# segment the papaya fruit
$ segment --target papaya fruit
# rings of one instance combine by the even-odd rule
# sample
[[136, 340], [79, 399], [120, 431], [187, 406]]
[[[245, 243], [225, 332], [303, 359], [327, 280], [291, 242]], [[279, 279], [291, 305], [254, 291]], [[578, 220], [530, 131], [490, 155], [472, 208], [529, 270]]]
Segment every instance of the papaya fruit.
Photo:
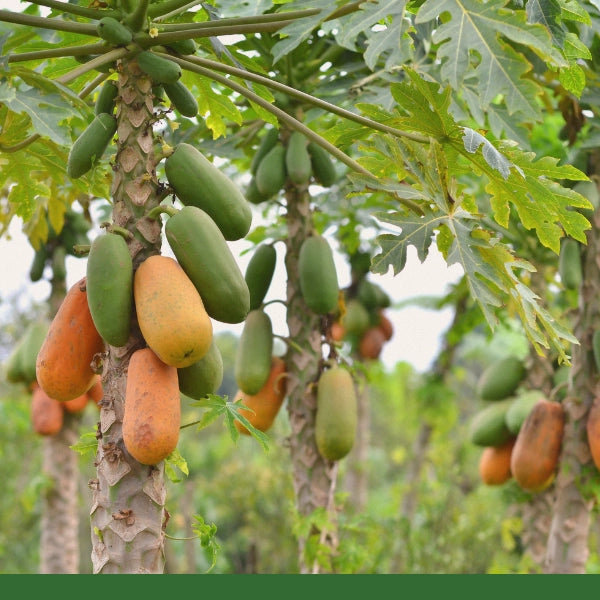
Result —
[[35, 433], [44, 436], [51, 436], [59, 433], [63, 426], [64, 422], [64, 410], [61, 402], [51, 397], [38, 385], [34, 383], [32, 394], [30, 413], [31, 417], [32, 427]]
[[89, 310], [86, 287], [86, 278], [83, 277], [69, 289], [50, 325], [46, 336], [37, 356], [36, 367], [36, 379], [41, 388], [51, 397], [61, 401], [71, 400], [88, 391], [96, 379], [92, 364], [96, 357], [104, 351], [104, 343], [94, 324]]
[[163, 88], [167, 96], [176, 110], [182, 115], [191, 118], [195, 117], [198, 113], [199, 107], [195, 97], [185, 84], [180, 81], [178, 81], [172, 84], [163, 83]]
[[525, 420], [517, 436], [511, 459], [511, 470], [516, 481], [522, 489], [532, 492], [539, 492], [546, 488], [552, 482], [558, 465], [564, 431], [565, 417], [564, 408], [560, 403], [542, 399], [537, 402]]
[[53, 250], [51, 259], [52, 275], [52, 279], [56, 281], [64, 281], [67, 275], [66, 264], [66, 259], [67, 251], [64, 245], [58, 245]]
[[478, 466], [481, 480], [485, 485], [494, 486], [501, 485], [512, 478], [511, 465], [511, 460], [512, 450], [515, 443], [515, 439], [513, 436], [500, 446], [483, 447]]
[[197, 49], [197, 43], [192, 39], [185, 39], [171, 42], [166, 46], [169, 50], [182, 55], [190, 55], [195, 53]]
[[382, 331], [384, 335], [384, 340], [389, 341], [393, 337], [394, 329], [393, 325], [391, 321], [383, 311], [381, 308], [378, 312], [378, 321], [377, 325]]
[[89, 401], [88, 393], [86, 393], [72, 400], [62, 402], [63, 409], [69, 413], [74, 414], [82, 412], [86, 407]]
[[114, 113], [116, 106], [116, 100], [118, 93], [118, 89], [116, 81], [112, 80], [107, 80], [102, 85], [98, 94], [94, 108], [95, 115], [104, 114], [112, 115]]
[[311, 158], [312, 171], [315, 181], [325, 187], [331, 187], [337, 179], [337, 173], [333, 162], [328, 152], [323, 148], [314, 142], [309, 142], [307, 148]]
[[269, 198], [265, 196], [260, 193], [257, 186], [255, 177], [252, 177], [246, 188], [245, 195], [247, 201], [253, 204], [259, 204], [269, 199]]
[[288, 140], [285, 157], [286, 172], [291, 181], [299, 186], [309, 182], [312, 172], [311, 158], [307, 148], [308, 140], [303, 134], [297, 131], [293, 131]]
[[508, 409], [505, 416], [506, 425], [513, 435], [517, 435], [523, 423], [539, 399], [544, 399], [544, 394], [536, 390], [530, 390], [522, 393], [515, 397]]
[[216, 393], [223, 380], [224, 371], [222, 355], [213, 338], [213, 341], [206, 355], [198, 361], [187, 367], [178, 369], [178, 376], [179, 388], [182, 393], [190, 398], [197, 400], [203, 398], [208, 394]]
[[357, 298], [369, 312], [375, 312], [378, 307], [379, 309], [380, 293], [378, 290], [378, 286], [370, 280], [363, 278], [358, 283], [356, 295]]
[[264, 157], [277, 143], [279, 139], [279, 130], [274, 127], [270, 127], [265, 130], [257, 149], [251, 160], [250, 171], [252, 175], [256, 175], [256, 172], [260, 163]]
[[25, 381], [22, 358], [23, 356], [22, 347], [22, 343], [16, 343], [6, 360], [4, 369], [6, 378], [7, 381], [13, 383], [24, 383]]
[[234, 376], [240, 391], [250, 395], [257, 394], [267, 381], [271, 368], [271, 360], [273, 352], [273, 338], [272, 323], [268, 314], [261, 310], [257, 309], [249, 312], [245, 320], [236, 351], [234, 367]]
[[595, 367], [597, 372], [600, 373], [600, 329], [593, 332], [592, 338], [592, 350]]
[[212, 342], [213, 333], [212, 322], [204, 307], [201, 297], [191, 281], [176, 260], [168, 256], [152, 255], [142, 262], [135, 272], [133, 285], [134, 303], [141, 332], [147, 344], [158, 356], [167, 365], [179, 368], [187, 367], [196, 362], [206, 355]]
[[40, 350], [48, 332], [48, 324], [43, 320], [38, 320], [29, 324], [25, 331], [21, 341], [21, 366], [24, 384], [29, 385], [36, 381], [36, 366], [37, 356]]
[[322, 371], [317, 383], [317, 405], [315, 419], [315, 438], [318, 451], [327, 461], [338, 461], [347, 455], [353, 447], [356, 435], [357, 423], [357, 399], [353, 380], [349, 371], [338, 365]]
[[286, 149], [281, 143], [277, 143], [262, 159], [257, 168], [255, 176], [256, 185], [259, 193], [266, 198], [270, 198], [274, 196], [284, 187], [287, 175], [285, 163]]
[[47, 263], [48, 255], [47, 247], [43, 244], [42, 244], [39, 249], [35, 250], [33, 259], [30, 268], [29, 277], [32, 282], [38, 282], [42, 277]]
[[[271, 428], [283, 403], [286, 393], [286, 365], [282, 357], [272, 356], [271, 367], [267, 380], [261, 389], [254, 395], [250, 395], [238, 390], [234, 402], [239, 402], [251, 410], [240, 409], [240, 413], [249, 421], [252, 426], [261, 431], [266, 432]], [[250, 435], [249, 431], [240, 421], [236, 420], [234, 425], [241, 434]]]
[[582, 282], [583, 277], [581, 257], [579, 243], [575, 240], [571, 238], [563, 238], [559, 254], [559, 260], [558, 269], [561, 281], [565, 287], [570, 290], [575, 290], [579, 288]]
[[469, 424], [469, 438], [472, 443], [479, 446], [498, 446], [503, 444], [513, 435], [506, 425], [505, 415], [514, 398], [508, 398], [488, 405], [476, 412]]
[[243, 238], [249, 231], [252, 219], [252, 212], [249, 204], [239, 188], [222, 172], [199, 151], [188, 143], [179, 143], [172, 154], [165, 160], [165, 172], [169, 183], [182, 203], [187, 206], [195, 206], [206, 212], [216, 223], [226, 240], [233, 241]]
[[318, 314], [327, 314], [335, 311], [338, 305], [339, 287], [337, 273], [332, 250], [328, 242], [324, 237], [315, 234], [306, 238], [301, 245], [298, 258], [298, 273], [300, 290], [304, 300], [309, 309]]
[[125, 396], [125, 403], [122, 428], [124, 446], [134, 459], [142, 464], [151, 465], [157, 464], [169, 455], [176, 448], [179, 437], [181, 414], [177, 369], [164, 363], [150, 348], [143, 348], [133, 353], [129, 363]]
[[596, 468], [600, 470], [600, 398], [595, 398], [588, 413], [586, 427], [588, 443], [591, 455]]
[[87, 393], [88, 401], [94, 404], [100, 409], [100, 403], [104, 397], [104, 393], [102, 384], [102, 380], [100, 376], [96, 375], [93, 385], [90, 388]]
[[374, 360], [380, 357], [386, 340], [384, 333], [379, 327], [375, 326], [374, 327], [370, 327], [364, 332], [359, 341], [358, 351], [361, 358]]
[[477, 383], [477, 393], [480, 398], [487, 401], [496, 401], [504, 399], [513, 394], [526, 374], [526, 369], [522, 360], [515, 356], [510, 355], [493, 363], [484, 370]]
[[148, 50], [140, 52], [137, 56], [137, 61], [141, 71], [150, 76], [154, 83], [163, 84], [172, 84], [179, 80], [182, 74], [180, 66], [172, 60], [156, 54]]
[[165, 230], [167, 241], [177, 260], [200, 295], [206, 311], [213, 318], [224, 323], [241, 323], [249, 312], [250, 293], [243, 275], [219, 227], [207, 213], [194, 206], [185, 206], [166, 221]]
[[244, 276], [249, 292], [250, 304], [249, 302], [250, 310], [258, 309], [261, 305], [267, 293], [272, 281], [276, 265], [277, 254], [273, 245], [264, 243], [258, 246], [255, 250], [246, 268]]
[[96, 26], [97, 35], [110, 44], [117, 46], [126, 45], [131, 43], [133, 35], [131, 30], [113, 17], [108, 16], [100, 19]]
[[332, 322], [329, 330], [329, 334], [331, 338], [334, 342], [341, 342], [344, 338], [346, 333], [344, 327], [340, 321], [337, 320]]
[[128, 246], [124, 238], [117, 234], [108, 232], [96, 237], [91, 244], [86, 267], [88, 304], [90, 312], [96, 328], [103, 339], [109, 344], [116, 347], [124, 346], [129, 338], [133, 308], [133, 265]]
[[341, 318], [341, 322], [347, 334], [359, 337], [369, 328], [370, 322], [369, 314], [367, 310], [357, 298], [352, 298], [346, 302], [345, 308], [345, 312]]
[[67, 161], [67, 173], [70, 178], [76, 179], [87, 173], [102, 157], [109, 143], [115, 134], [117, 127], [116, 119], [110, 114], [104, 113], [100, 113], [94, 117], [92, 121], [84, 130], [75, 141], [70, 150]]

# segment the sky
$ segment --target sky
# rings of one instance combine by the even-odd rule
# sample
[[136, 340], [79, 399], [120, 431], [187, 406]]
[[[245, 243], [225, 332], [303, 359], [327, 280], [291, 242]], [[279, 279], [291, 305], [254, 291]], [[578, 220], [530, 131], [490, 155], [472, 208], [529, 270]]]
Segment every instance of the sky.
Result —
[[[394, 336], [386, 345], [380, 357], [386, 367], [391, 367], [401, 360], [407, 362], [420, 372], [427, 370], [440, 349], [441, 337], [451, 322], [452, 310], [431, 311], [415, 306], [396, 308], [392, 306], [386, 313], [394, 327]], [[406, 267], [395, 277], [390, 270], [386, 275], [369, 275], [372, 281], [382, 286], [396, 304], [420, 296], [443, 296], [448, 290], [450, 285], [461, 277], [462, 269], [456, 265], [449, 268], [441, 255], [433, 247], [423, 264], [417, 258], [415, 249], [410, 247]], [[22, 220], [14, 218], [7, 235], [0, 240], [0, 320], [6, 308], [4, 300], [19, 295], [21, 304], [26, 304], [30, 301], [41, 302], [48, 298], [50, 287], [48, 282], [43, 280], [32, 284], [29, 279], [29, 270], [33, 256], [33, 250], [22, 231]], [[278, 256], [277, 266], [274, 278], [265, 301], [276, 299], [285, 299], [286, 276], [283, 264], [283, 244], [277, 244]], [[266, 309], [273, 322], [274, 333], [286, 336], [284, 305], [278, 303], [268, 304]], [[72, 285], [85, 275], [86, 259], [69, 256], [67, 262], [67, 284]], [[250, 243], [243, 241], [229, 243], [243, 273], [251, 254], [242, 252], [250, 247]], [[349, 283], [349, 272], [347, 267], [336, 253], [339, 283], [342, 288]], [[0, 0], [0, 8], [21, 11], [25, 5], [16, 0]], [[215, 332], [230, 330], [239, 335], [243, 324], [231, 325], [214, 322]], [[169, 247], [163, 247], [163, 253], [169, 254]]]

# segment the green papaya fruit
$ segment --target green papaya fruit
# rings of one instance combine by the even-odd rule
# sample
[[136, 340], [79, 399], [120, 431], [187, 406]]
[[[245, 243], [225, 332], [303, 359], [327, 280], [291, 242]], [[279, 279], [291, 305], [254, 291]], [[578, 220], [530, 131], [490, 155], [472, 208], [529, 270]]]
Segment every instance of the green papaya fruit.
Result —
[[475, 413], [470, 422], [469, 427], [469, 438], [472, 443], [479, 446], [497, 446], [501, 445], [513, 436], [506, 423], [506, 414], [514, 399], [510, 397], [489, 405]]
[[246, 189], [245, 196], [247, 200], [253, 204], [259, 204], [269, 199], [265, 196], [260, 193], [257, 186], [255, 177], [252, 177]]
[[579, 243], [575, 240], [571, 238], [563, 238], [559, 255], [559, 264], [558, 268], [560, 277], [563, 284], [567, 289], [574, 290], [578, 289], [582, 282], [583, 276], [580, 250]]
[[284, 187], [286, 179], [285, 155], [286, 153], [285, 147], [278, 142], [262, 159], [259, 164], [256, 171], [255, 177], [257, 189], [262, 196], [269, 198], [275, 195]]
[[117, 83], [113, 80], [107, 80], [101, 87], [94, 107], [95, 115], [98, 115], [104, 113], [112, 115], [114, 113], [116, 105], [116, 100], [118, 93]]
[[190, 398], [198, 400], [205, 397], [209, 394], [216, 393], [223, 380], [224, 371], [222, 355], [213, 338], [213, 341], [207, 353], [198, 361], [187, 367], [177, 369], [178, 375], [179, 391]]
[[198, 104], [194, 96], [184, 83], [180, 81], [178, 81], [172, 84], [163, 84], [164, 91], [175, 109], [184, 116], [191, 118], [195, 117], [198, 113]]
[[222, 172], [199, 151], [188, 143], [179, 143], [172, 154], [166, 159], [165, 166], [166, 175], [177, 196], [184, 205], [198, 207], [207, 213], [218, 226], [226, 240], [233, 241], [243, 238], [249, 231], [252, 220], [252, 212], [249, 204], [239, 188]]
[[17, 343], [6, 360], [4, 369], [6, 378], [7, 381], [11, 383], [25, 383], [25, 377], [23, 367], [23, 347], [21, 343]]
[[130, 29], [121, 23], [116, 19], [112, 17], [104, 17], [97, 22], [96, 29], [99, 36], [110, 44], [117, 46], [129, 44], [132, 40], [133, 35]]
[[66, 249], [63, 245], [59, 245], [54, 248], [52, 255], [51, 261], [52, 269], [52, 276], [53, 280], [58, 281], [63, 281], [67, 278], [66, 257], [67, 253]]
[[139, 66], [142, 71], [151, 77], [154, 83], [165, 84], [172, 84], [179, 80], [182, 74], [180, 66], [173, 61], [149, 51], [143, 51], [137, 55], [137, 61]]
[[37, 357], [48, 332], [49, 324], [42, 320], [36, 320], [29, 324], [23, 335], [21, 342], [22, 347], [20, 351], [21, 370], [24, 384], [29, 385], [36, 381], [36, 363]]
[[298, 273], [300, 290], [306, 304], [310, 310], [318, 314], [325, 314], [334, 312], [338, 305], [339, 287], [337, 274], [332, 250], [327, 240], [320, 235], [315, 234], [306, 238], [300, 248], [298, 260]]
[[286, 171], [288, 176], [292, 182], [298, 185], [308, 184], [312, 173], [311, 157], [307, 148], [308, 140], [302, 133], [295, 131], [290, 134], [285, 157]]
[[358, 284], [357, 289], [357, 297], [358, 299], [368, 311], [373, 311], [380, 307], [379, 303], [380, 301], [380, 293], [377, 288], [380, 287], [364, 277]]
[[265, 384], [270, 374], [273, 350], [273, 335], [271, 319], [263, 310], [258, 309], [248, 312], [236, 350], [234, 368], [234, 376], [240, 390], [249, 395], [257, 394]]
[[526, 369], [522, 360], [514, 356], [508, 356], [493, 363], [485, 369], [477, 383], [477, 392], [480, 398], [487, 401], [497, 401], [506, 398], [512, 394], [526, 375]]
[[186, 39], [184, 40], [180, 40], [166, 44], [167, 48], [179, 54], [184, 55], [190, 55], [195, 53], [197, 49], [197, 43], [192, 39]]
[[109, 344], [116, 347], [124, 346], [129, 337], [133, 307], [133, 268], [132, 259], [125, 239], [120, 235], [113, 233], [105, 233], [95, 238], [92, 243], [88, 257], [86, 270], [87, 282], [87, 296], [90, 313], [95, 326], [101, 337]]
[[541, 399], [546, 399], [543, 393], [537, 390], [528, 390], [516, 396], [509, 406], [505, 416], [505, 421], [508, 428], [513, 435], [517, 435], [523, 423], [537, 402]]
[[317, 405], [315, 419], [315, 439], [319, 453], [326, 459], [330, 461], [337, 461], [345, 457], [351, 450], [355, 442], [358, 419], [356, 393], [353, 380], [349, 371], [339, 366], [335, 366], [322, 372], [317, 382]]
[[308, 147], [308, 151], [311, 157], [312, 170], [315, 181], [325, 187], [329, 187], [333, 185], [337, 179], [337, 173], [333, 162], [328, 152], [323, 148], [314, 142], [309, 142]]
[[116, 120], [112, 115], [105, 113], [98, 114], [76, 140], [70, 150], [67, 161], [67, 173], [70, 178], [76, 179], [82, 176], [90, 170], [102, 157], [109, 143], [112, 139], [117, 129], [117, 124]]
[[350, 298], [345, 305], [345, 312], [341, 319], [341, 322], [344, 328], [345, 333], [354, 336], [360, 336], [370, 327], [370, 317], [369, 313], [362, 303], [356, 298]]
[[276, 127], [271, 127], [266, 129], [266, 130], [262, 137], [258, 147], [252, 159], [250, 167], [250, 171], [252, 175], [255, 175], [259, 164], [267, 153], [276, 145], [279, 139], [279, 131]]
[[34, 252], [34, 256], [30, 268], [29, 277], [32, 282], [38, 282], [42, 277], [44, 272], [48, 257], [48, 253], [46, 245], [42, 244], [39, 249]]
[[185, 206], [166, 221], [165, 232], [168, 243], [179, 263], [200, 294], [208, 315], [216, 320], [227, 323], [241, 323], [249, 312], [250, 294], [246, 281], [221, 231], [209, 215], [195, 206]]
[[271, 284], [275, 269], [277, 256], [275, 248], [272, 244], [262, 244], [255, 249], [247, 266], [245, 274], [245, 279], [248, 287], [250, 298], [250, 311], [260, 307]]

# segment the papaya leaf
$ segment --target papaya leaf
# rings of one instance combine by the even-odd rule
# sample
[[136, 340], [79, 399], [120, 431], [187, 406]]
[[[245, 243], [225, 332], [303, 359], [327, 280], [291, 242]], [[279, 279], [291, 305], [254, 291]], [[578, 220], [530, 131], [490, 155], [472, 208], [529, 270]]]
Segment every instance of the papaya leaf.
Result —
[[213, 88], [209, 79], [199, 75], [195, 75], [194, 80], [199, 89], [199, 93], [197, 97], [199, 108], [199, 114], [204, 117], [206, 124], [212, 132], [214, 140], [227, 134], [227, 121], [231, 121], [239, 125], [242, 123], [242, 116], [239, 110], [228, 96], [224, 94], [216, 92]]
[[182, 478], [177, 475], [177, 470], [184, 474], [187, 478], [189, 474], [189, 469], [186, 461], [177, 448], [166, 457], [164, 464], [165, 473], [171, 482], [176, 483], [182, 481]]
[[68, 447], [75, 451], [81, 456], [85, 457], [96, 454], [98, 447], [97, 430], [83, 432], [80, 436], [79, 441]]
[[216, 540], [217, 527], [214, 523], [208, 524], [205, 521], [200, 515], [194, 515], [194, 522], [192, 525], [192, 530], [199, 540], [202, 547], [210, 559], [210, 565], [206, 572], [207, 573], [211, 571], [215, 566], [220, 547]]

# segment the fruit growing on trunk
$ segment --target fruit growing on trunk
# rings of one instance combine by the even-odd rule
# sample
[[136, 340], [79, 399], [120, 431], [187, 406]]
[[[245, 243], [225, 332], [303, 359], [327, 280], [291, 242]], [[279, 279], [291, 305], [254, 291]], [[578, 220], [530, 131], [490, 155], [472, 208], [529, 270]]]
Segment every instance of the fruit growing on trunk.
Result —
[[479, 472], [482, 482], [487, 485], [500, 485], [511, 479], [512, 475], [511, 468], [511, 455], [515, 442], [515, 438], [511, 438], [501, 445], [486, 447], [482, 450], [479, 463]]

